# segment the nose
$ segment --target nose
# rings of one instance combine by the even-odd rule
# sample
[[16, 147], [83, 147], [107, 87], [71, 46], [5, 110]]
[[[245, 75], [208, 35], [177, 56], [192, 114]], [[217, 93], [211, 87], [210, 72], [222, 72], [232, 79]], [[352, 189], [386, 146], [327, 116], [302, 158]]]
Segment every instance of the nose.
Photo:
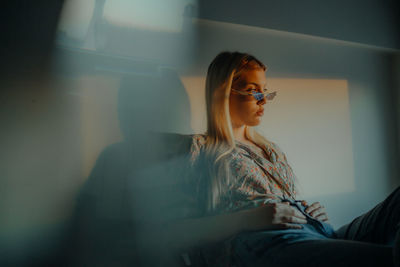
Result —
[[266, 98], [264, 94], [264, 97], [256, 103], [259, 105], [265, 105], [266, 103]]

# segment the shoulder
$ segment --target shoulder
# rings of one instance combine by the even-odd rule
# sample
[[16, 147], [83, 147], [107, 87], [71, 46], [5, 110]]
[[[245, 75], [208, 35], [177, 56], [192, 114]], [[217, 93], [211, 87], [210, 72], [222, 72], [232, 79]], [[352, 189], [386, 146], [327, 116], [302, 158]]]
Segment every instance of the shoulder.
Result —
[[196, 134], [192, 136], [190, 151], [190, 160], [192, 163], [193, 164], [198, 158], [200, 154], [200, 153], [204, 146], [206, 142], [206, 135], [202, 134]]
[[270, 148], [274, 150], [275, 152], [280, 154], [283, 153], [280, 147], [274, 142], [271, 142], [270, 140], [269, 144], [266, 144], [270, 146]]
[[282, 150], [279, 145], [274, 142], [270, 141], [267, 141], [269, 142], [265, 144], [267, 149], [268, 150], [269, 150], [271, 156], [274, 155], [276, 159], [280, 159], [286, 161], [287, 159], [285, 154]]
[[193, 145], [196, 146], [204, 146], [204, 145], [206, 141], [206, 135], [204, 134], [194, 134], [192, 137], [192, 147]]

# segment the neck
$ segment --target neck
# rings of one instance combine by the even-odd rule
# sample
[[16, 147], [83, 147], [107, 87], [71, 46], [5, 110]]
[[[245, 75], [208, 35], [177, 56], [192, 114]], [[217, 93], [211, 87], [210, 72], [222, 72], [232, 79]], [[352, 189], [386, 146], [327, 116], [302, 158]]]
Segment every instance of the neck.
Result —
[[245, 125], [238, 126], [232, 125], [233, 134], [236, 140], [243, 142], [246, 142], [247, 139], [245, 133]]

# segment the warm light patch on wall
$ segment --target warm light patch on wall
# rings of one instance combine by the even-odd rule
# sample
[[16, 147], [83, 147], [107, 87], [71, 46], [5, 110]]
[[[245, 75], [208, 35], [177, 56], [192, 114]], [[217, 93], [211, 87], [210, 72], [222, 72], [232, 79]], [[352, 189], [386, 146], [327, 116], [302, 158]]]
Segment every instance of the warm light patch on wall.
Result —
[[[347, 80], [309, 79], [268, 78], [268, 85], [279, 93], [272, 102], [267, 103], [262, 124], [257, 128], [262, 134], [279, 145], [286, 154], [298, 178], [298, 182], [301, 195], [306, 198], [322, 195], [350, 192], [355, 190], [353, 155], [348, 88]], [[190, 98], [192, 117], [191, 125], [195, 133], [204, 132], [206, 128], [206, 116], [204, 91], [205, 77], [199, 76], [191, 76], [181, 77]]]
[[306, 197], [355, 191], [353, 154], [348, 89], [347, 80], [309, 79], [277, 79], [269, 78], [269, 86], [278, 91], [277, 97], [271, 102], [267, 104], [263, 122], [259, 127], [259, 131], [272, 140], [278, 143], [286, 153], [291, 164], [297, 175], [301, 193]]
[[190, 102], [191, 114], [191, 127], [195, 133], [204, 133], [206, 129], [206, 125], [207, 121], [206, 120], [205, 85], [205, 77], [199, 76], [181, 76], [181, 80], [186, 90], [189, 97]]

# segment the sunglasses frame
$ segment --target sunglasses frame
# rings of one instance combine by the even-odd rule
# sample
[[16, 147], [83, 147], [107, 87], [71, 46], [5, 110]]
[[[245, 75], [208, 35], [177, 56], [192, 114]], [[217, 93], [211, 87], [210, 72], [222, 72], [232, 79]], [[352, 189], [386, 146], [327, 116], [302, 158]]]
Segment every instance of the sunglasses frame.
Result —
[[277, 92], [276, 91], [269, 93], [268, 92], [268, 88], [267, 90], [266, 88], [264, 93], [258, 92], [255, 93], [251, 92], [245, 92], [232, 88], [231, 89], [232, 91], [241, 95], [252, 96], [253, 96], [255, 100], [260, 101], [264, 99], [264, 97], [268, 100], [270, 101], [274, 99], [274, 98], [277, 94]]

